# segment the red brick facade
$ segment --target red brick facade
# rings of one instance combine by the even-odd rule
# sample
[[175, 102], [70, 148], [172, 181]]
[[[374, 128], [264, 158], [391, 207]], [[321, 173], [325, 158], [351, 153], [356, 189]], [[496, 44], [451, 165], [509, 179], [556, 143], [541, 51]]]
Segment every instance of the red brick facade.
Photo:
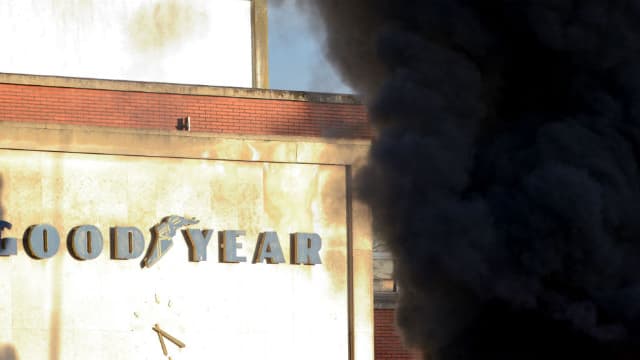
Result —
[[190, 116], [193, 132], [202, 132], [259, 135], [321, 136], [357, 138], [370, 138], [371, 134], [364, 106], [357, 104], [345, 104], [216, 96], [208, 96], [70, 88], [7, 84], [0, 84], [0, 121], [55, 123], [147, 129], [175, 129], [179, 118]]
[[420, 359], [417, 353], [405, 349], [405, 348], [395, 326], [395, 313], [394, 309], [375, 309], [374, 314], [374, 318], [375, 328], [374, 332], [375, 340], [375, 360], [398, 360], [407, 359], [416, 360]]

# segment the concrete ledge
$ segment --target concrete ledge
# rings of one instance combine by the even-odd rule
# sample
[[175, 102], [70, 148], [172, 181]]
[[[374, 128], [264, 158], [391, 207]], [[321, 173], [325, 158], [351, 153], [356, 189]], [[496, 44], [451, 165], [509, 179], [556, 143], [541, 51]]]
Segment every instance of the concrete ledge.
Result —
[[365, 161], [370, 145], [370, 141], [362, 140], [334, 139], [274, 136], [249, 136], [224, 134], [192, 133], [173, 131], [149, 130], [55, 124], [0, 122], [0, 149], [65, 152], [156, 157], [269, 162], [300, 163], [331, 165], [359, 165]]
[[[157, 135], [177, 137], [200, 138], [215, 138], [245, 140], [280, 141], [291, 142], [303, 142], [311, 144], [326, 144], [370, 146], [371, 140], [365, 139], [325, 137], [292, 136], [290, 135], [261, 135], [222, 133], [191, 132], [176, 130], [150, 129], [110, 127], [106, 126], [75, 125], [56, 123], [26, 122], [22, 122], [6, 121], [0, 120], [0, 125], [1, 129], [14, 128], [55, 129], [61, 130], [70, 129], [97, 132], [122, 133], [131, 133], [151, 135]], [[5, 138], [0, 134], [0, 139]]]
[[374, 292], [374, 309], [395, 309], [398, 297], [398, 293], [390, 292]]
[[343, 94], [335, 94], [295, 91], [241, 88], [162, 83], [144, 82], [117, 80], [110, 80], [53, 76], [16, 74], [0, 73], [0, 84], [10, 84], [70, 88], [138, 92], [204, 96], [212, 96], [257, 99], [295, 101], [352, 105], [362, 105], [360, 99], [353, 95]]

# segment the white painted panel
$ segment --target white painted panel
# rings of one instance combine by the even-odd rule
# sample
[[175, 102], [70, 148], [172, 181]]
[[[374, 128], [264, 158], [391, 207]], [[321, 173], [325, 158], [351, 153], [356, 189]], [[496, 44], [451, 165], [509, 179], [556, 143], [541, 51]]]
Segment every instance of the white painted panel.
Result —
[[[20, 237], [30, 225], [47, 222], [56, 227], [62, 240], [57, 254], [50, 259], [38, 260], [29, 257], [20, 241], [17, 256], [0, 259], [0, 274], [10, 274], [9, 281], [0, 284], [0, 320], [9, 323], [10, 327], [0, 324], [0, 351], [14, 351], [18, 359], [106, 359], [111, 360], [164, 359], [159, 340], [152, 328], [155, 323], [188, 345], [182, 349], [167, 341], [168, 354], [172, 359], [297, 360], [349, 359], [349, 348], [347, 246], [346, 181], [344, 168], [340, 166], [305, 164], [183, 159], [0, 150], [0, 207], [3, 217], [14, 225], [4, 236]], [[246, 231], [239, 254], [247, 257], [247, 262], [235, 264], [219, 263], [217, 233], [207, 246], [207, 262], [189, 262], [187, 245], [178, 228], [171, 250], [151, 268], [140, 268], [140, 258], [125, 261], [110, 259], [110, 228], [114, 226], [137, 226], [145, 235], [145, 245], [150, 246], [150, 228], [169, 214], [196, 216], [201, 222], [192, 228], [220, 230], [241, 229]], [[70, 255], [66, 238], [72, 228], [83, 224], [92, 224], [99, 228], [104, 238], [102, 253], [94, 260], [78, 261]], [[322, 236], [321, 265], [291, 265], [289, 234], [296, 232], [313, 232]], [[287, 264], [254, 264], [251, 260], [261, 231], [277, 231]]]
[[3, 51], [0, 60], [0, 72], [177, 83], [248, 87], [252, 85], [251, 17], [251, 2], [246, 0], [6, 0], [0, 2], [0, 45]]

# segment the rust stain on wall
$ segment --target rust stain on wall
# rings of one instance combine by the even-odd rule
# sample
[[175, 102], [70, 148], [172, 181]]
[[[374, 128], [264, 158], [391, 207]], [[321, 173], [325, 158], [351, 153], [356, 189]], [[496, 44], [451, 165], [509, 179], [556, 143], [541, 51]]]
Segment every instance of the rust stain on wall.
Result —
[[93, 21], [96, 14], [93, 0], [51, 0], [51, 6], [54, 16], [56, 16], [60, 25], [72, 27], [77, 24], [89, 24]]
[[[60, 360], [62, 336], [61, 332], [63, 327], [61, 318], [62, 312], [63, 276], [63, 258], [58, 256], [51, 260], [53, 262], [52, 277], [51, 307], [50, 322], [49, 345], [49, 360]], [[51, 178], [57, 180], [52, 183], [50, 191], [54, 194], [64, 194], [64, 168], [60, 161], [53, 165], [51, 173]], [[63, 213], [60, 207], [56, 207], [53, 218], [54, 224], [63, 224]], [[59, 154], [55, 158], [60, 159], [62, 158]]]
[[14, 346], [10, 344], [3, 344], [5, 345], [0, 345], [0, 360], [18, 360], [19, 358], [17, 354], [17, 352]]
[[137, 50], [142, 51], [148, 51], [162, 49], [178, 43], [187, 39], [201, 30], [207, 22], [208, 18], [206, 12], [198, 10], [191, 5], [184, 1], [169, 0], [159, 2], [153, 5], [143, 6], [135, 12], [130, 22], [128, 29], [132, 43]]
[[344, 227], [346, 220], [346, 201], [345, 203], [346, 187], [345, 177], [343, 171], [334, 171], [326, 174], [325, 181], [321, 184], [320, 195], [322, 208], [322, 212], [326, 218], [327, 223], [335, 227]]
[[332, 281], [333, 291], [339, 293], [343, 293], [347, 287], [347, 258], [343, 251], [337, 250], [326, 250], [323, 259], [323, 265], [327, 268]]
[[2, 191], [4, 186], [4, 182], [2, 174], [0, 172], [0, 220], [4, 220], [3, 217], [5, 210], [3, 206], [3, 201], [2, 203], [3, 198], [3, 196], [2, 198], [3, 193]]

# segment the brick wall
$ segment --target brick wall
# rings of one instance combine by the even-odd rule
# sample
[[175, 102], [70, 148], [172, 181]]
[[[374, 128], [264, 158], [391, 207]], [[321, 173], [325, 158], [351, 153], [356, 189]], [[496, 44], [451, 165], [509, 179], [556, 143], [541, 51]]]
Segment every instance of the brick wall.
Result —
[[395, 309], [375, 309], [374, 314], [375, 329], [374, 333], [375, 339], [375, 360], [395, 360], [410, 359], [415, 360], [420, 359], [417, 353], [406, 350], [396, 330], [394, 317], [395, 313]]
[[344, 104], [283, 100], [138, 92], [133, 91], [103, 90], [8, 84], [0, 84], [0, 121], [56, 123], [131, 128], [175, 130], [179, 118], [190, 116], [192, 131], [201, 132], [259, 135], [289, 135], [293, 136], [367, 138], [371, 137], [364, 106], [356, 104]]

